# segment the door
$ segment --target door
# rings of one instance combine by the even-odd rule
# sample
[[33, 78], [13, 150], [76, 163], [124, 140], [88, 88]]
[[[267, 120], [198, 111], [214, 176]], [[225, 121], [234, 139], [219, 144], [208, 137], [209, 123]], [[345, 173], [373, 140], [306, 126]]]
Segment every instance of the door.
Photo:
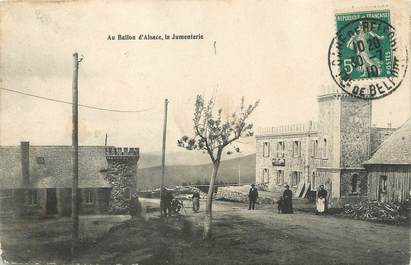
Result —
[[378, 196], [378, 200], [381, 202], [386, 202], [387, 200], [387, 176], [383, 175], [381, 177], [380, 175], [379, 181]]
[[46, 195], [47, 199], [46, 206], [47, 215], [50, 215], [57, 214], [57, 200], [56, 189], [47, 189], [47, 193]]

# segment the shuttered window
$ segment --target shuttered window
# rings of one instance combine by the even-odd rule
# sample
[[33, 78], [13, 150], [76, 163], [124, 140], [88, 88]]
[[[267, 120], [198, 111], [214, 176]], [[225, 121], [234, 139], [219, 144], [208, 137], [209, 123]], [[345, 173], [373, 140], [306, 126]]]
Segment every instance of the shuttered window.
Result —
[[300, 157], [301, 155], [301, 142], [299, 141], [293, 141], [293, 157]]
[[263, 145], [263, 157], [269, 157], [270, 155], [270, 143], [268, 142], [264, 142]]
[[268, 183], [269, 181], [269, 170], [268, 168], [264, 168], [262, 171], [262, 183]]
[[279, 186], [280, 185], [284, 183], [284, 171], [282, 170], [277, 170], [276, 182]]
[[285, 155], [285, 143], [284, 141], [280, 141], [278, 142], [277, 143], [277, 157], [284, 157]]

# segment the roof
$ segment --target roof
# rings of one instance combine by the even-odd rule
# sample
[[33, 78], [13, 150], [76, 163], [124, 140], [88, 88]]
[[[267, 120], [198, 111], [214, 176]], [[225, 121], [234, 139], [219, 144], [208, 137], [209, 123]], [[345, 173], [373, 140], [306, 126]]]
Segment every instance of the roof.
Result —
[[[29, 150], [30, 176], [30, 186], [22, 186], [21, 153], [20, 146], [6, 146], [0, 147], [0, 188], [5, 189], [31, 187], [34, 188], [71, 188], [72, 184], [72, 150], [71, 146], [35, 146], [31, 145]], [[105, 146], [79, 146], [79, 188], [107, 187], [112, 187], [105, 179], [105, 171], [108, 166], [105, 156]], [[42, 157], [44, 159], [44, 163], [36, 161]]]
[[374, 153], [385, 140], [398, 128], [386, 127], [378, 127], [374, 126], [372, 127], [371, 128], [371, 134], [370, 141], [371, 149], [371, 153]]
[[411, 118], [409, 118], [404, 124], [383, 142], [368, 161], [364, 162], [365, 165], [376, 164], [382, 164], [405, 165], [411, 165]]

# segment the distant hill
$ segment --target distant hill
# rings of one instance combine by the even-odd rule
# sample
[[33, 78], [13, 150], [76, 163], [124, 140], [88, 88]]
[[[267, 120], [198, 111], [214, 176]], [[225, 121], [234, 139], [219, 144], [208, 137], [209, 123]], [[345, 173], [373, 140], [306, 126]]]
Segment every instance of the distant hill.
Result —
[[[170, 152], [166, 153], [166, 165], [192, 165], [205, 164], [209, 163], [209, 159], [208, 155], [200, 152], [191, 152], [183, 150], [179, 152]], [[146, 153], [142, 152], [138, 164], [138, 168], [147, 168], [159, 166], [161, 165], [161, 152], [148, 152]]]
[[[217, 180], [227, 182], [238, 183], [239, 167], [241, 172], [241, 183], [245, 184], [255, 182], [255, 154], [239, 157], [221, 162]], [[199, 181], [204, 182], [209, 181], [212, 171], [212, 166], [211, 162], [206, 164], [192, 165], [172, 165], [166, 166], [166, 176], [165, 185], [180, 185], [184, 182], [190, 182], [193, 184]], [[149, 189], [155, 187], [159, 187], [161, 175], [161, 166], [154, 166], [156, 167], [138, 168], [138, 187], [140, 190]]]
[[[208, 154], [196, 151], [190, 151], [181, 149], [181, 151], [167, 152], [166, 155], [166, 165], [170, 166], [179, 165], [191, 165], [210, 164], [210, 159]], [[255, 153], [255, 138], [250, 138], [252, 139], [242, 140], [242, 142], [235, 145], [240, 147], [241, 153], [232, 153], [230, 156], [223, 152], [222, 160], [230, 160], [236, 158], [243, 157]], [[161, 152], [147, 152], [141, 151], [138, 165], [139, 169], [146, 168], [156, 167], [161, 165]]]

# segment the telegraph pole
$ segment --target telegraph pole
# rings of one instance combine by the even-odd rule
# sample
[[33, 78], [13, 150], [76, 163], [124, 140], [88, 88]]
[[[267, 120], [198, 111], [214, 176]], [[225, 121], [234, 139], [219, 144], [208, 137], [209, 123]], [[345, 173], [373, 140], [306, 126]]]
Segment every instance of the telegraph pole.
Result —
[[72, 236], [71, 253], [73, 259], [75, 254], [79, 236], [79, 224], [78, 185], [78, 70], [79, 62], [77, 53], [73, 53], [74, 65], [73, 77], [72, 90], [72, 160], [73, 170], [72, 193], [72, 203], [71, 201], [72, 209]]
[[238, 186], [240, 186], [241, 182], [241, 164], [239, 164], [238, 167]]
[[162, 152], [162, 170], [161, 175], [160, 194], [160, 204], [161, 218], [163, 215], [163, 206], [161, 201], [164, 184], [165, 170], [165, 160], [166, 142], [167, 124], [167, 120], [168, 102], [169, 102], [168, 99], [165, 99], [165, 111], [164, 116], [163, 133]]

